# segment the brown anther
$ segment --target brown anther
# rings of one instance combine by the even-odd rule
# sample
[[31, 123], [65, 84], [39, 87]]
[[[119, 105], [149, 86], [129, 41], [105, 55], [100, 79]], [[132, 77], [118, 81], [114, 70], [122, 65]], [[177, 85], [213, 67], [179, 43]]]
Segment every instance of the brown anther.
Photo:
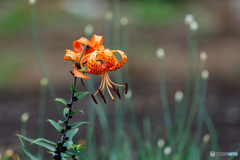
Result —
[[91, 94], [91, 96], [93, 100], [96, 104], [98, 104], [93, 94]]
[[125, 83], [125, 88], [126, 86], [125, 90], [125, 94], [127, 94], [128, 89], [128, 85], [129, 84]]
[[117, 91], [118, 94], [117, 94], [120, 100], [121, 100], [121, 98], [118, 88]]
[[115, 87], [114, 86], [113, 84], [112, 87], [116, 94], [119, 94]]
[[71, 71], [69, 72], [75, 77], [73, 72]]
[[105, 105], [106, 104], [106, 100], [103, 94], [99, 88], [98, 90], [101, 96], [104, 101]]
[[81, 78], [81, 82], [83, 86], [85, 86], [83, 82], [83, 78]]

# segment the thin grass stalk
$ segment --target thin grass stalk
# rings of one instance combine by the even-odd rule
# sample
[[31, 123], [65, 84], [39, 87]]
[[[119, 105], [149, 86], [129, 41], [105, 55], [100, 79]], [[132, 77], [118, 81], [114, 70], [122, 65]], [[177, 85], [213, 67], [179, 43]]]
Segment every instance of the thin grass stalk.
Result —
[[[94, 109], [96, 106], [96, 104], [95, 103], [91, 101], [90, 104], [92, 106], [94, 106], [94, 108], [92, 107], [88, 107], [88, 121], [90, 124], [88, 125], [87, 132], [87, 146], [92, 149], [88, 149], [87, 152], [88, 152], [87, 154], [93, 159], [96, 157], [91, 157], [95, 155], [95, 140], [94, 136], [95, 120], [95, 113]], [[92, 81], [88, 81], [87, 86], [87, 90], [92, 91], [93, 87], [94, 89]]]
[[135, 140], [137, 145], [138, 157], [139, 160], [144, 160], [146, 159], [145, 155], [144, 144], [141, 134], [141, 133], [138, 126], [136, 118], [132, 104], [131, 100], [127, 100], [127, 107], [130, 120], [130, 122], [132, 126], [133, 130], [135, 136], [134, 137]]
[[[26, 136], [27, 128], [27, 123], [29, 118], [29, 114], [25, 112], [25, 113], [22, 114], [21, 119], [21, 125], [20, 134], [24, 136]], [[21, 150], [19, 154], [21, 156], [19, 157], [26, 158], [26, 155], [25, 155], [23, 150]]]
[[144, 117], [143, 124], [144, 130], [145, 140], [150, 142], [151, 145], [151, 122], [149, 118], [150, 117], [146, 117], [145, 119]]
[[[212, 139], [212, 143], [211, 150], [216, 152], [219, 151], [218, 146], [218, 138], [217, 133], [215, 129], [214, 125], [209, 115], [205, 109], [204, 113], [205, 111], [204, 116], [205, 114], [204, 119], [205, 123], [208, 129]], [[220, 157], [217, 156], [213, 158], [217, 159], [215, 160], [220, 160]], [[203, 146], [201, 150], [203, 153], [204, 149]]]
[[[201, 79], [202, 81], [201, 76], [202, 72], [205, 66], [205, 62], [204, 62], [200, 64], [199, 74], [197, 75], [196, 76], [196, 80], [194, 88], [194, 95], [192, 103], [190, 112], [189, 117], [187, 122], [185, 131], [184, 133], [186, 137], [188, 137], [190, 133], [191, 128], [194, 120], [194, 118], [196, 114], [197, 108], [198, 110], [199, 103], [201, 103], [200, 100], [200, 92], [201, 94], [200, 88], [202, 88], [201, 83]], [[199, 136], [202, 134], [198, 132], [195, 133], [201, 134]], [[185, 143], [184, 140], [183, 142]]]
[[[38, 40], [38, 36], [36, 24], [36, 18], [35, 3], [33, 4], [31, 4], [31, 16], [32, 28], [32, 32], [34, 43], [35, 51], [40, 68], [42, 73], [45, 78], [47, 78], [48, 82], [48, 87], [50, 94], [53, 100], [54, 99], [58, 96], [57, 95], [51, 82], [46, 69], [42, 56], [40, 49]], [[55, 101], [54, 102], [55, 106], [61, 118], [63, 118], [63, 117], [60, 104]]]
[[194, 34], [192, 30], [190, 28], [188, 24], [187, 26], [187, 41], [188, 59], [188, 63], [187, 61], [188, 67], [187, 72], [185, 89], [184, 94], [183, 106], [181, 112], [180, 128], [180, 131], [179, 136], [177, 139], [181, 138], [183, 133], [184, 126], [186, 119], [188, 111], [189, 102], [190, 98], [192, 85], [194, 84], [194, 80], [195, 70], [194, 64], [196, 63], [196, 56], [197, 50], [195, 42], [196, 44], [196, 42], [194, 38]]
[[[122, 140], [121, 135], [122, 135], [123, 119], [122, 102], [121, 100], [116, 99], [115, 102], [115, 139], [115, 143], [114, 148], [116, 153], [118, 153], [120, 145]], [[113, 47], [114, 49], [118, 49], [120, 46], [120, 0], [114, 0], [114, 26], [113, 43]], [[115, 72], [115, 77], [116, 81], [118, 84], [122, 84], [122, 75], [121, 70]], [[121, 94], [122, 92], [122, 88], [120, 88], [119, 90]]]
[[[40, 96], [39, 110], [38, 115], [39, 113], [38, 118], [38, 137], [44, 138], [44, 130], [45, 114], [46, 101], [47, 87], [47, 83], [45, 84], [41, 83]], [[44, 157], [44, 148], [40, 146], [38, 146], [38, 157], [39, 159], [43, 159]], [[44, 78], [40, 81], [42, 82], [44, 79]]]
[[198, 121], [197, 122], [198, 126], [197, 124], [197, 129], [195, 139], [196, 142], [198, 143], [200, 139], [202, 131], [203, 124], [204, 118], [204, 109], [205, 111], [204, 106], [205, 100], [207, 89], [207, 80], [203, 80], [202, 82], [201, 89], [200, 97], [199, 106]]
[[172, 126], [170, 113], [169, 108], [167, 97], [166, 87], [165, 80], [164, 63], [164, 61], [162, 57], [160, 60], [160, 75], [159, 73], [160, 77], [160, 93], [162, 104], [163, 109], [163, 113], [165, 125], [167, 132], [168, 138], [172, 137], [171, 126]]

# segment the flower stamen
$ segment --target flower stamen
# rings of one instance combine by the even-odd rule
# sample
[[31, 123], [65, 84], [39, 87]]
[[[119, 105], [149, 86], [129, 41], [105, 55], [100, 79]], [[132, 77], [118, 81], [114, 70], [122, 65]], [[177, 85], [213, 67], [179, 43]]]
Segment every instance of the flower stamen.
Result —
[[125, 83], [125, 88], [126, 86], [125, 90], [125, 94], [127, 94], [128, 88], [128, 83]]
[[99, 88], [98, 90], [101, 96], [104, 101], [105, 105], [106, 104], [106, 100], [103, 94]]
[[93, 94], [91, 94], [91, 96], [93, 100], [96, 104], [98, 104]]

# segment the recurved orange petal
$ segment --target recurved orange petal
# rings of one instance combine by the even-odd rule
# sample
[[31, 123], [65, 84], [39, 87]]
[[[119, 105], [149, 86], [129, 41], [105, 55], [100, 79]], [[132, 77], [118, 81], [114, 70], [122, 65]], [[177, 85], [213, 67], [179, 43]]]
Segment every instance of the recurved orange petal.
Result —
[[96, 49], [97, 49], [101, 46], [102, 46], [103, 41], [103, 37], [101, 36], [96, 35], [94, 34], [91, 40], [92, 47]]
[[119, 53], [121, 55], [122, 59], [121, 61], [120, 61], [111, 68], [108, 70], [111, 71], [116, 70], [120, 68], [124, 65], [127, 60], [127, 57], [124, 52], [123, 52], [119, 50], [112, 50], [112, 53]]
[[68, 57], [71, 57], [73, 61], [77, 62], [79, 58], [81, 53], [76, 52], [71, 50], [66, 50], [66, 53], [63, 59], [65, 60], [69, 60], [70, 62], [70, 58]]
[[77, 69], [75, 65], [74, 66], [74, 76], [86, 79], [90, 79], [90, 78]]
[[78, 41], [84, 45], [88, 45], [91, 46], [91, 45], [90, 41], [86, 38], [85, 37], [81, 37]]
[[77, 41], [74, 41], [73, 44], [73, 49], [78, 52], [82, 52], [84, 48], [81, 42]]

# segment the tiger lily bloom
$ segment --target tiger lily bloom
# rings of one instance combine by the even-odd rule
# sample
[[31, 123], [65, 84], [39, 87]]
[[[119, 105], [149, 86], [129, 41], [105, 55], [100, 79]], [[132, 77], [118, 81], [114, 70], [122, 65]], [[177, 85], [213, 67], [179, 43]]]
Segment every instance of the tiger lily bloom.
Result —
[[[102, 45], [103, 41], [103, 37], [101, 36], [93, 35], [91, 41], [88, 40], [84, 37], [82, 37], [78, 40], [73, 42], [73, 49], [75, 50], [66, 50], [66, 53], [63, 59], [71, 61], [70, 60], [74, 61], [75, 64], [73, 65], [74, 67], [74, 76], [87, 79], [91, 79], [89, 77], [82, 73], [79, 69], [80, 65], [79, 66], [80, 58], [93, 52], [97, 50], [103, 50], [106, 48]], [[83, 46], [84, 44], [85, 46], [85, 47]], [[83, 55], [82, 53], [83, 51]]]
[[[101, 50], [95, 51], [90, 54], [83, 56], [80, 62], [81, 67], [84, 72], [96, 75], [100, 75], [102, 77], [100, 86], [99, 88], [94, 95], [92, 93], [92, 97], [96, 104], [97, 102], [94, 96], [98, 93], [100, 94], [106, 104], [106, 101], [104, 97], [104, 92], [106, 87], [107, 89], [109, 94], [113, 101], [114, 100], [115, 100], [110, 90], [111, 87], [121, 99], [119, 92], [119, 90], [115, 88], [115, 86], [124, 87], [125, 87], [125, 95], [127, 92], [128, 87], [127, 83], [124, 85], [120, 85], [113, 82], [111, 80], [108, 75], [109, 70], [110, 71], [114, 71], [122, 67], [125, 63], [127, 59], [127, 56], [122, 51], [118, 50], [114, 50], [104, 49], [105, 50]], [[116, 58], [113, 54], [114, 53], [118, 53], [121, 55], [122, 59], [118, 62]]]

